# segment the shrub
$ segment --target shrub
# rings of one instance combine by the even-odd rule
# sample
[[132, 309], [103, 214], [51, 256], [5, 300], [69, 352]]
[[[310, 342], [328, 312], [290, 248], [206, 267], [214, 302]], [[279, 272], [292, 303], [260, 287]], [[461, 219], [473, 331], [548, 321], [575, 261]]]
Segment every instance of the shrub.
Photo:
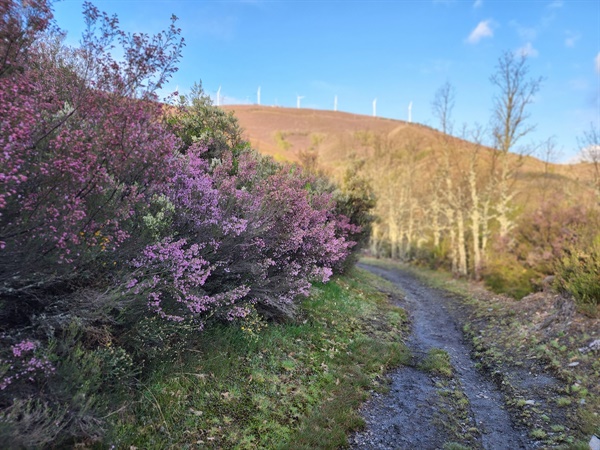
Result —
[[[118, 28], [116, 19], [102, 14], [93, 6], [86, 2], [85, 15], [89, 27], [80, 50], [65, 49], [59, 45], [50, 52], [51, 40], [30, 42], [31, 46], [16, 54], [16, 61], [3, 61], [4, 65], [22, 67], [19, 71], [0, 68], [0, 114], [3, 118], [0, 128], [0, 143], [3, 172], [0, 177], [0, 278], [1, 292], [16, 297], [73, 282], [108, 252], [114, 251], [131, 236], [125, 227], [140, 206], [144, 205], [154, 183], [160, 181], [177, 140], [161, 123], [162, 107], [154, 102], [153, 90], [161, 86], [174, 70], [173, 65], [179, 57], [182, 42], [177, 40], [178, 30], [172, 25], [168, 32], [151, 39], [146, 36], [127, 35]], [[5, 40], [22, 42], [22, 35], [28, 35], [30, 19], [21, 17], [19, 2], [8, 1], [7, 17], [11, 23], [17, 21], [26, 29], [9, 28]], [[43, 16], [42, 24], [48, 25], [51, 16], [46, 1], [28, 2], [28, 17]], [[113, 61], [108, 46], [113, 39], [119, 40], [125, 54], [123, 62]], [[96, 27], [102, 31], [100, 36], [93, 34]]]
[[206, 148], [196, 144], [187, 149], [186, 154], [177, 159], [175, 175], [165, 190], [170, 207], [162, 209], [162, 220], [172, 224], [167, 235], [157, 243], [149, 245], [133, 263], [135, 269], [126, 285], [131, 294], [145, 298], [152, 311], [168, 320], [181, 321], [192, 319], [201, 326], [210, 317], [231, 320], [245, 317], [255, 307], [272, 317], [288, 317], [293, 314], [296, 296], [307, 294], [312, 280], [326, 281], [335, 265], [347, 256], [353, 244], [347, 234], [358, 230], [343, 216], [335, 213], [335, 202], [329, 193], [312, 191], [313, 180], [294, 167], [277, 165], [250, 152], [244, 152], [236, 157], [232, 152], [224, 153], [216, 165], [210, 166], [204, 158]]
[[536, 278], [536, 273], [532, 270], [525, 267], [515, 259], [513, 255], [507, 254], [496, 254], [484, 269], [483, 274], [485, 285], [494, 292], [508, 295], [519, 300], [534, 291], [532, 280]]
[[232, 112], [227, 113], [223, 109], [213, 106], [212, 101], [209, 96], [204, 93], [201, 83], [197, 83], [192, 87], [190, 95], [179, 97], [174, 109], [166, 120], [171, 129], [181, 140], [180, 151], [185, 154], [188, 148], [195, 144], [201, 144], [206, 150], [204, 158], [210, 161], [214, 158], [220, 159], [224, 153], [232, 152], [236, 155], [249, 147], [247, 142], [242, 138], [242, 130]]
[[555, 288], [562, 292], [572, 295], [580, 308], [591, 315], [596, 316], [600, 303], [600, 234], [590, 247], [585, 249], [579, 248], [571, 248], [566, 253], [556, 264], [555, 281]]
[[[361, 228], [344, 215], [331, 190], [318, 188], [318, 180], [295, 167], [279, 165], [250, 151], [234, 118], [213, 107], [197, 86], [193, 100], [165, 109], [153, 94], [174, 71], [183, 44], [173, 23], [167, 32], [152, 37], [126, 34], [118, 28], [118, 21], [85, 2], [84, 13], [88, 27], [81, 49], [65, 48], [56, 34], [40, 37], [52, 19], [47, 1], [15, 2], [0, 2], [0, 49], [6, 56], [0, 67], [0, 285], [0, 339], [0, 440], [16, 447], [70, 446], [76, 441], [96, 442], [104, 433], [104, 418], [118, 411], [156, 358], [176, 359], [209, 320], [258, 322], [257, 311], [270, 318], [292, 317], [299, 296], [307, 295], [312, 281], [326, 281], [352, 250]], [[115, 61], [108, 50], [116, 39], [123, 50], [123, 60]], [[350, 200], [343, 211], [354, 211]]]

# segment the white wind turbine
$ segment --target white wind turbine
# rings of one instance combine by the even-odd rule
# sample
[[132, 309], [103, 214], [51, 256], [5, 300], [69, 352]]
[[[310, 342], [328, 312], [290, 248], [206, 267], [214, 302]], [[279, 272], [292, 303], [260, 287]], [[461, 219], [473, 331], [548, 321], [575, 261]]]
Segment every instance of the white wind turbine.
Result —
[[220, 85], [217, 91], [216, 98], [216, 105], [219, 106], [220, 106], [220, 97], [221, 87]]
[[300, 104], [302, 99], [306, 97], [297, 95], [297, 109], [300, 109]]
[[334, 111], [338, 112], [337, 111], [338, 105], [338, 99], [337, 95], [335, 95], [334, 100]]
[[376, 97], [373, 101], [372, 106], [373, 104], [373, 117], [376, 117], [376, 107], [377, 99]]
[[411, 123], [412, 121], [412, 100], [409, 104], [408, 109], [408, 122]]
[[260, 105], [261, 103], [261, 88], [259, 85], [257, 92], [257, 104]]

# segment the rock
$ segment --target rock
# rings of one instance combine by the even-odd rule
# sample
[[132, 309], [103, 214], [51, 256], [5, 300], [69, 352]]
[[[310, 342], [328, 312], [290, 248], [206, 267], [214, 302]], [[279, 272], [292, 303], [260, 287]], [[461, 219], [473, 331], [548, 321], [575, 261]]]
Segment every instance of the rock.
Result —
[[535, 400], [526, 400], [525, 403], [525, 405], [535, 405], [536, 401], [535, 403]]
[[578, 349], [581, 353], [587, 353], [591, 351], [600, 351], [600, 339], [593, 340], [587, 347], [583, 347]]
[[579, 365], [580, 363], [576, 361], [574, 362], [572, 362], [568, 364], [568, 367], [575, 367]]
[[555, 280], [555, 276], [548, 276], [543, 279], [541, 283], [542, 291], [545, 292], [550, 292], [552, 289], [553, 284]]
[[593, 435], [589, 443], [590, 450], [600, 450], [600, 440], [597, 436]]

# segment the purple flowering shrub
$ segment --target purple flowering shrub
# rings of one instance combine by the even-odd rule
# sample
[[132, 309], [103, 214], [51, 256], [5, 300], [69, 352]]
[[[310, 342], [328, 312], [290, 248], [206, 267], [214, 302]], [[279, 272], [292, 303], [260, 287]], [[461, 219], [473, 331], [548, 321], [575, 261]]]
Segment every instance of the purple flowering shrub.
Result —
[[219, 164], [212, 169], [203, 157], [205, 148], [196, 144], [174, 162], [178, 168], [164, 192], [171, 205], [170, 234], [145, 248], [132, 264], [135, 269], [125, 287], [130, 294], [144, 296], [150, 310], [167, 320], [180, 321], [192, 319], [201, 325], [206, 318], [214, 316], [227, 321], [245, 317], [256, 308], [271, 316], [289, 316], [293, 314], [296, 296], [308, 294], [311, 282], [316, 280], [326, 282], [332, 274], [334, 266], [348, 255], [354, 243], [346, 237], [359, 229], [345, 217], [334, 214], [335, 205], [331, 194], [307, 190], [311, 180], [297, 168], [281, 166], [264, 173], [261, 166], [268, 163], [252, 152], [244, 152], [236, 159], [231, 153], [225, 154]]
[[[102, 430], [102, 417], [119, 408], [96, 398], [135, 387], [139, 370], [162, 350], [181, 338], [190, 339], [212, 319], [227, 323], [263, 315], [273, 319], [293, 316], [299, 297], [308, 295], [312, 281], [326, 282], [353, 250], [360, 227], [341, 212], [332, 190], [320, 188], [320, 182], [296, 166], [282, 166], [249, 150], [235, 119], [211, 105], [198, 86], [195, 101], [170, 107], [158, 103], [155, 93], [176, 69], [183, 43], [173, 23], [167, 32], [152, 37], [121, 32], [116, 18], [103, 14], [87, 2], [83, 11], [88, 26], [81, 48], [66, 48], [51, 27], [52, 13], [47, 0], [0, 0], [0, 341], [4, 343], [0, 356], [0, 438], [16, 448], [71, 443], [78, 438], [97, 440]], [[110, 53], [114, 41], [120, 46], [124, 57], [116, 61]], [[24, 418], [40, 416], [30, 424]]]
[[[162, 106], [153, 101], [151, 88], [159, 87], [174, 69], [182, 43], [176, 41], [177, 30], [173, 28], [157, 41], [135, 35], [126, 35], [118, 29], [116, 19], [101, 14], [91, 4], [85, 4], [85, 12], [89, 29], [81, 49], [61, 49], [46, 41], [27, 40], [28, 47], [16, 52], [5, 50], [9, 57], [3, 60], [0, 69], [0, 191], [0, 286], [13, 295], [33, 287], [40, 288], [77, 276], [86, 265], [107, 251], [115, 250], [130, 237], [126, 223], [132, 221], [136, 208], [143, 204], [154, 183], [163, 177], [163, 169], [172, 156], [177, 140], [162, 124]], [[22, 19], [21, 2], [3, 0], [4, 18], [15, 17], [13, 33], [5, 40], [20, 43], [19, 35], [33, 33], [16, 26], [31, 27], [29, 19]], [[115, 63], [106, 46], [117, 37], [125, 51], [125, 62]], [[40, 8], [39, 15], [46, 11], [40, 32], [50, 20], [50, 12]], [[92, 32], [97, 26], [102, 30], [99, 37]], [[18, 65], [21, 70], [8, 70]]]
[[38, 346], [38, 344], [29, 340], [25, 340], [11, 346], [11, 351], [6, 359], [0, 359], [0, 390], [4, 390], [13, 383], [17, 382], [21, 379], [33, 382], [36, 375], [40, 374], [45, 375], [49, 375], [55, 372], [55, 368], [45, 356], [36, 356], [34, 352]]

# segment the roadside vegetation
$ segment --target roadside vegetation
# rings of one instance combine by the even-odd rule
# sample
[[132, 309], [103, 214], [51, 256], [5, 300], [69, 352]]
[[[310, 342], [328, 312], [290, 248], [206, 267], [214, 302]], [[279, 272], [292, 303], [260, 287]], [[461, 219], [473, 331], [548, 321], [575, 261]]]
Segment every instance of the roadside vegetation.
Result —
[[[464, 333], [472, 342], [474, 356], [484, 371], [490, 374], [504, 393], [511, 408], [519, 419], [530, 431], [531, 436], [552, 448], [585, 449], [592, 434], [600, 434], [600, 319], [580, 311], [574, 298], [551, 292], [542, 292], [531, 294], [518, 301], [506, 296], [491, 294], [482, 284], [454, 278], [449, 274], [381, 259], [365, 258], [366, 263], [390, 268], [399, 267], [412, 272], [429, 285], [455, 294], [459, 307], [452, 311], [464, 326]], [[442, 354], [433, 359], [427, 366], [445, 368]]]
[[[127, 426], [140, 426], [135, 435], [145, 436], [144, 423], [161, 417], [161, 433], [170, 434], [172, 414], [160, 408], [164, 393], [158, 386], [171, 377], [164, 368], [185, 363], [183, 356], [203, 354], [208, 368], [192, 367], [189, 373], [219, 373], [210, 367], [214, 341], [237, 348], [235, 358], [262, 355], [262, 340], [255, 338], [264, 326], [275, 334], [265, 336], [265, 349], [273, 348], [278, 330], [265, 325], [297, 320], [302, 299], [310, 295], [313, 283], [324, 283], [349, 267], [351, 253], [359, 250], [371, 219], [354, 192], [295, 166], [279, 164], [254, 152], [243, 139], [235, 118], [214, 106], [198, 85], [189, 96], [172, 95], [162, 103], [156, 94], [176, 70], [184, 43], [174, 16], [167, 30], [154, 36], [127, 33], [119, 28], [118, 18], [106, 15], [86, 1], [83, 12], [87, 28], [77, 49], [64, 45], [62, 33], [53, 25], [51, 3], [45, 0], [26, 2], [10, 0], [1, 3], [0, 76], [0, 361], [0, 442], [11, 448], [63, 447], [104, 443], [117, 419]], [[312, 403], [323, 400], [307, 388], [288, 403], [300, 418]], [[295, 371], [295, 360], [289, 355], [285, 360], [269, 362], [280, 375]], [[251, 401], [270, 406], [274, 399], [259, 390]], [[399, 357], [376, 356], [378, 371]], [[269, 374], [264, 383], [288, 389]], [[369, 367], [359, 378], [364, 386], [374, 369]], [[347, 342], [343, 345], [370, 346], [374, 343]], [[232, 400], [241, 383], [231, 387]], [[144, 399], [156, 408], [151, 415]], [[377, 354], [375, 345], [364, 358]], [[367, 358], [356, 364], [376, 364]], [[263, 369], [256, 361], [257, 379]]]
[[126, 411], [112, 417], [113, 431], [108, 442], [120, 447], [156, 448], [270, 448], [293, 449], [335, 448], [345, 445], [347, 432], [361, 428], [363, 421], [356, 409], [367, 398], [369, 389], [385, 389], [384, 372], [409, 360], [409, 353], [402, 343], [406, 333], [406, 316], [403, 310], [390, 304], [389, 297], [378, 290], [383, 281], [365, 271], [356, 269], [348, 275], [314, 287], [312, 296], [302, 302], [298, 320], [285, 324], [268, 323], [259, 320], [237, 327], [220, 325], [212, 327], [188, 342], [187, 349], [172, 361], [162, 361], [145, 382], [140, 394]]

